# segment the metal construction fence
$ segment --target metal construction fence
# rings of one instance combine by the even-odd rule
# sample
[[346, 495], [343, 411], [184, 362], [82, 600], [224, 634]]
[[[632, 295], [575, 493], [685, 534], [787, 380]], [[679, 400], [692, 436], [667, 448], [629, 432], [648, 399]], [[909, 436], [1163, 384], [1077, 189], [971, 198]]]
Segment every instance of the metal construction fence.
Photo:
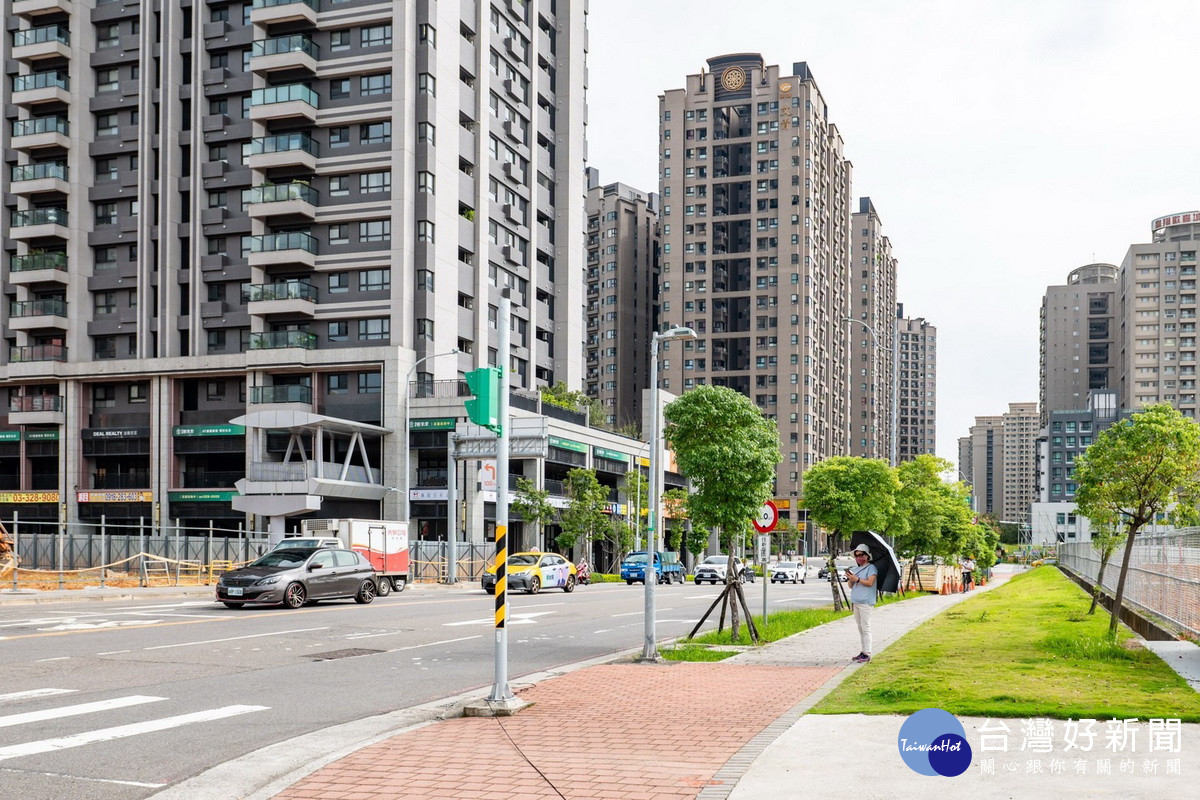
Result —
[[[1137, 606], [1174, 623], [1195, 636], [1200, 636], [1200, 528], [1188, 528], [1169, 533], [1137, 536], [1131, 556], [1124, 597], [1125, 602]], [[1100, 556], [1090, 543], [1059, 544], [1058, 559], [1060, 564], [1093, 583], [1099, 573]], [[1115, 594], [1124, 552], [1123, 544], [1113, 554], [1106, 568], [1103, 583], [1104, 589]]]
[[[410, 569], [412, 580], [418, 582], [444, 582], [447, 576], [448, 546], [447, 541], [416, 541], [410, 543]], [[495, 545], [475, 544], [459, 541], [456, 547], [456, 577], [458, 581], [475, 581], [480, 579], [484, 570], [495, 554]]]

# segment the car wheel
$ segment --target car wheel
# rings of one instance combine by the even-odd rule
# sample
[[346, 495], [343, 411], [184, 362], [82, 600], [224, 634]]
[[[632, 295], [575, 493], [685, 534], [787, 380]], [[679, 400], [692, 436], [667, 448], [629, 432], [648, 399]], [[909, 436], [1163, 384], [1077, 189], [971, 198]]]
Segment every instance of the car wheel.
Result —
[[484, 586], [484, 590], [486, 594], [491, 595], [495, 595], [496, 591], [495, 585], [487, 585], [489, 586]]
[[223, 601], [223, 604], [227, 607], [233, 609], [238, 609], [242, 608], [244, 604], [239, 602], [231, 602]]
[[286, 589], [284, 594], [283, 605], [289, 608], [294, 609], [299, 608], [304, 605], [307, 599], [307, 593], [303, 584], [297, 582], [289, 585]]
[[[369, 604], [375, 599], [377, 592], [375, 583], [370, 580], [364, 580], [360, 585], [357, 593], [354, 598], [356, 603], [363, 604]], [[389, 581], [386, 577], [382, 579], [381, 584]]]
[[392, 587], [392, 583], [391, 579], [385, 576], [383, 576], [378, 578], [377, 587], [378, 585], [377, 593], [379, 597], [386, 597], [391, 593]]
[[574, 591], [576, 584], [576, 580], [575, 576], [569, 575], [563, 588], [564, 593], [570, 593]]
[[631, 585], [635, 582], [631, 579], [626, 579], [627, 585]]
[[399, 594], [405, 590], [407, 583], [407, 579], [402, 576], [391, 578], [391, 583], [392, 589]]
[[540, 591], [541, 585], [540, 578], [535, 576], [531, 580], [527, 592], [532, 595], [536, 594]]

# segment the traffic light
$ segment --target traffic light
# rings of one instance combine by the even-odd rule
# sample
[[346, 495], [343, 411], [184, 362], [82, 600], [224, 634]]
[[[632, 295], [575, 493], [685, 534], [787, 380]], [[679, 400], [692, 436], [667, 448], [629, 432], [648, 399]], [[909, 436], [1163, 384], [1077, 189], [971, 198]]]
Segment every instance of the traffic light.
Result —
[[498, 436], [502, 433], [500, 415], [501, 369], [497, 367], [484, 367], [466, 373], [465, 378], [473, 398], [465, 401], [466, 413], [472, 422], [490, 430]]

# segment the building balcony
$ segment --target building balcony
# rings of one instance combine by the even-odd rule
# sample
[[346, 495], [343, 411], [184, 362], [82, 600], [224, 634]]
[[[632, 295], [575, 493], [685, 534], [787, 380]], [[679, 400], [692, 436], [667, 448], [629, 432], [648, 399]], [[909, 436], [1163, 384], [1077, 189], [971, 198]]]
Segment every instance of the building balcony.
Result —
[[287, 331], [256, 332], [249, 335], [248, 350], [269, 350], [289, 348], [299, 348], [309, 350], [317, 349], [317, 337], [309, 332], [293, 330]]
[[55, 328], [65, 330], [68, 326], [67, 303], [61, 299], [38, 299], [27, 301], [15, 301], [10, 303], [10, 318], [7, 326], [12, 330], [28, 330], [46, 328]]
[[61, 345], [48, 345], [11, 346], [9, 350], [9, 363], [52, 362], [67, 362], [68, 349]]
[[69, 236], [68, 221], [68, 212], [62, 208], [50, 207], [16, 211], [10, 213], [10, 236], [17, 240], [27, 240], [53, 236], [65, 239]]
[[12, 146], [17, 149], [26, 151], [49, 147], [59, 147], [65, 149], [69, 147], [69, 125], [66, 117], [48, 116], [19, 120], [13, 120], [11, 124]]
[[314, 284], [298, 279], [275, 283], [249, 285], [243, 289], [243, 298], [247, 305], [247, 311], [252, 316], [264, 316], [274, 314], [304, 315], [310, 317], [315, 316], [318, 291]]
[[126, 489], [147, 489], [151, 486], [149, 470], [135, 470], [121, 473], [95, 472], [91, 474], [91, 489], [97, 490]]
[[12, 58], [29, 62], [47, 58], [70, 58], [70, 34], [66, 28], [57, 24], [53, 24], [24, 30], [12, 31]]
[[276, 86], [253, 90], [251, 94], [250, 120], [262, 122], [302, 117], [315, 125], [319, 102], [317, 93], [308, 86], [301, 84], [288, 84], [280, 86]]
[[245, 477], [245, 471], [221, 471], [186, 470], [182, 474], [179, 488], [191, 489], [198, 488], [227, 488], [234, 487], [237, 481]]
[[13, 76], [11, 101], [18, 105], [33, 105], [54, 102], [66, 104], [70, 101], [69, 86], [69, 76], [64, 72], [57, 69], [29, 74]]
[[10, 175], [10, 192], [19, 195], [28, 195], [52, 191], [67, 194], [70, 187], [68, 181], [68, 168], [64, 162], [44, 162], [25, 165], [12, 165]]
[[249, 216], [255, 219], [261, 219], [274, 216], [301, 216], [315, 221], [316, 207], [319, 203], [319, 192], [303, 182], [286, 184], [259, 186], [247, 190], [246, 199]]
[[14, 0], [11, 6], [11, 13], [16, 16], [24, 16], [35, 20], [40, 16], [48, 14], [70, 14], [72, 10], [71, 0]]
[[316, 239], [306, 232], [296, 231], [245, 237], [249, 240], [249, 265], [253, 267], [263, 267], [275, 265], [302, 264], [310, 268], [315, 268], [317, 248]]
[[9, 409], [9, 423], [15, 425], [63, 424], [65, 419], [63, 409], [63, 397], [56, 395], [29, 395], [10, 398]]
[[250, 18], [252, 24], [265, 26], [277, 23], [304, 21], [311, 25], [316, 25], [318, 0], [254, 0]]
[[27, 285], [54, 282], [65, 284], [69, 282], [67, 254], [60, 252], [42, 253], [10, 256], [9, 274], [8, 280], [15, 285]]
[[319, 152], [318, 143], [307, 133], [293, 133], [269, 136], [252, 139], [248, 165], [253, 170], [264, 171], [278, 167], [302, 167], [310, 171], [315, 171]]
[[264, 74], [277, 70], [301, 68], [315, 74], [317, 62], [320, 56], [319, 48], [307, 32], [253, 41], [252, 45], [250, 67], [255, 73]]
[[250, 387], [249, 401], [251, 405], [284, 405], [297, 404], [302, 405], [307, 409], [311, 408], [313, 397], [312, 387], [300, 385], [273, 385], [271, 386], [254, 386]]

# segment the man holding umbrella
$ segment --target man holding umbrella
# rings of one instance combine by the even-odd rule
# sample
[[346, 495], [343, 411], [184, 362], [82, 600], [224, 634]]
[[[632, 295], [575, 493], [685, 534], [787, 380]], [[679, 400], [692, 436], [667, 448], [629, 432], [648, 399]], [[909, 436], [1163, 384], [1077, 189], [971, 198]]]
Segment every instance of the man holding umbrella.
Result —
[[856, 544], [853, 551], [856, 566], [846, 569], [848, 583], [851, 587], [850, 602], [854, 618], [860, 633], [862, 651], [851, 660], [861, 664], [870, 661], [872, 645], [870, 626], [871, 613], [877, 601], [878, 592], [876, 586], [878, 570], [871, 560], [871, 552], [867, 544]]

